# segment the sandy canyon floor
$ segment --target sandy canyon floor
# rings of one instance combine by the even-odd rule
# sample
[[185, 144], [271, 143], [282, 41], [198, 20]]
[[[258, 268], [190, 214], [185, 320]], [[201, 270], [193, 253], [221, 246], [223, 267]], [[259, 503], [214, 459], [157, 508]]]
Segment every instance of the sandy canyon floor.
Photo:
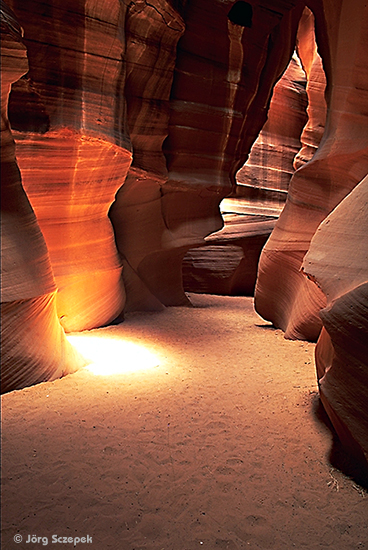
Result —
[[[318, 549], [348, 550], [368, 548], [368, 493], [362, 486], [333, 466], [329, 459], [332, 446], [332, 433], [321, 420], [313, 358], [314, 344], [285, 340], [281, 331], [275, 330], [254, 312], [252, 299], [191, 295], [194, 308], [168, 308], [161, 313], [129, 314], [123, 324], [92, 331], [100, 337], [124, 338], [146, 347], [157, 356], [158, 367], [101, 377], [84, 369], [63, 379], [7, 394], [2, 398], [2, 549], [7, 550], [27, 548], [73, 548], [74, 543], [63, 543], [61, 537], [89, 537], [87, 542], [76, 542], [76, 548], [92, 548], [96, 550], [222, 550], [259, 549], [263, 550]], [[106, 352], [106, 362], [113, 361]]]

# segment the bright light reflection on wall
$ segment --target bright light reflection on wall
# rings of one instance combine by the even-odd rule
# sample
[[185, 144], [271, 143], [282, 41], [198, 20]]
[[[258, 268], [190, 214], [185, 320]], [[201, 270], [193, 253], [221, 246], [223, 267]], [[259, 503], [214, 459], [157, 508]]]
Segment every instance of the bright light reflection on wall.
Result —
[[135, 343], [105, 336], [93, 335], [83, 334], [85, 335], [68, 335], [67, 340], [90, 362], [85, 368], [96, 375], [107, 375], [131, 373], [148, 369], [159, 366], [159, 361], [157, 357], [146, 348]]

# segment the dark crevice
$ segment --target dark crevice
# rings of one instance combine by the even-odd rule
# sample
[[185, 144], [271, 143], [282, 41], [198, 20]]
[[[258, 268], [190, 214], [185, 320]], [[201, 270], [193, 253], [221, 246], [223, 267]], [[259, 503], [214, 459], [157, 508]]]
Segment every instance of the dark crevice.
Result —
[[321, 426], [325, 426], [331, 435], [331, 447], [327, 458], [331, 466], [335, 469], [340, 471], [344, 476], [348, 478], [354, 483], [363, 489], [363, 496], [368, 490], [368, 465], [363, 453], [358, 455], [353, 453], [342, 444], [327, 413], [324, 408], [319, 396], [316, 394], [312, 404], [312, 408], [315, 418]]
[[250, 28], [252, 27], [252, 22], [253, 10], [251, 5], [247, 2], [240, 0], [233, 5], [228, 13], [228, 17], [231, 22], [237, 25]]

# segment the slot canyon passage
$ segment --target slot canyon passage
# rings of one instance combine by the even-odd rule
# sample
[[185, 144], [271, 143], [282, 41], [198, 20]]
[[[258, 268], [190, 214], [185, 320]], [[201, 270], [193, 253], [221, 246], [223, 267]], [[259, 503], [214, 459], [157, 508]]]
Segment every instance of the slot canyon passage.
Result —
[[92, 547], [98, 550], [288, 549], [293, 548], [346, 550], [368, 548], [368, 206], [368, 13], [366, 0], [151, 0], [10, 0], [1, 2], [1, 248], [2, 548]]

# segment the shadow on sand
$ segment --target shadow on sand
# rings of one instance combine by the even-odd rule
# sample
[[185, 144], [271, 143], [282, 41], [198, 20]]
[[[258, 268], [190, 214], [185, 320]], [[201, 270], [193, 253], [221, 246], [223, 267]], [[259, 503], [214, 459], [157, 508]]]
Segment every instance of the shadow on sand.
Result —
[[344, 475], [348, 477], [355, 483], [367, 491], [368, 491], [368, 465], [364, 457], [357, 457], [351, 454], [347, 448], [342, 445], [317, 393], [313, 401], [313, 411], [316, 421], [321, 424], [331, 433], [332, 441], [332, 445], [328, 457], [331, 466], [341, 471]]

